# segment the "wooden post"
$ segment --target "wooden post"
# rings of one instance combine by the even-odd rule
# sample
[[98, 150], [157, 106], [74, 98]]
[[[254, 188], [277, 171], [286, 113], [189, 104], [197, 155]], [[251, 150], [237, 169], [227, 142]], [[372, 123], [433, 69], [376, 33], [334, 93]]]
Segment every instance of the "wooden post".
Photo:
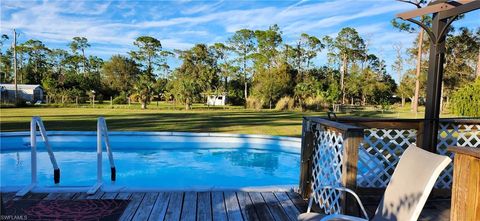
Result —
[[110, 99], [111, 107], [113, 110], [113, 97], [111, 95]]
[[313, 153], [314, 149], [314, 145], [313, 141], [314, 137], [313, 131], [311, 129], [311, 124], [309, 120], [303, 117], [302, 128], [302, 132], [301, 155], [300, 178], [299, 188], [299, 192], [304, 199], [308, 198], [312, 190], [311, 187], [312, 162]]
[[420, 121], [418, 122], [416, 137], [416, 143], [417, 147], [423, 147], [424, 131], [424, 121]]
[[480, 148], [470, 147], [449, 147], [448, 150], [455, 153], [453, 179], [452, 196], [450, 218], [452, 221], [475, 220], [480, 220]]
[[76, 104], [78, 107], [78, 96], [76, 96]]
[[[362, 128], [357, 128], [353, 129], [349, 129], [343, 132], [344, 142], [343, 162], [342, 169], [342, 185], [345, 187], [356, 191], [357, 184], [356, 182], [357, 174], [358, 158], [359, 148], [362, 142], [364, 137], [364, 133]], [[356, 200], [350, 195], [344, 194], [342, 198], [344, 213], [352, 215], [358, 215], [358, 209]]]
[[92, 106], [94, 109], [95, 105], [95, 95], [93, 95], [92, 100]]

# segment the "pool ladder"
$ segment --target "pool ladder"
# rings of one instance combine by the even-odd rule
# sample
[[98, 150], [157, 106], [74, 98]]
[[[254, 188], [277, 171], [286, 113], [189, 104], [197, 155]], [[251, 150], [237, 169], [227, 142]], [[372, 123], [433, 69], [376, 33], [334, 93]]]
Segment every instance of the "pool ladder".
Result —
[[110, 145], [108, 134], [108, 130], [106, 122], [103, 117], [99, 117], [97, 123], [97, 183], [87, 191], [87, 194], [93, 194], [101, 187], [103, 183], [102, 178], [102, 161], [103, 143], [105, 144], [107, 155], [108, 155], [111, 172], [111, 180], [114, 181], [116, 180], [116, 170]]
[[37, 116], [33, 116], [30, 125], [30, 132], [31, 154], [31, 184], [23, 189], [16, 193], [16, 196], [23, 196], [33, 189], [37, 184], [37, 143], [36, 139], [37, 131], [37, 125], [44, 143], [54, 170], [54, 183], [57, 184], [60, 182], [60, 170], [57, 163], [55, 156], [49, 143], [45, 128], [42, 119]]
[[[39, 116], [34, 116], [31, 121], [30, 128], [31, 157], [31, 184], [22, 189], [16, 193], [16, 196], [24, 196], [29, 192], [36, 187], [37, 183], [37, 144], [36, 140], [37, 130], [37, 125], [44, 143], [54, 170], [54, 183], [57, 184], [60, 182], [60, 170], [57, 163], [55, 156], [49, 143], [47, 134], [42, 120]], [[108, 136], [108, 130], [105, 119], [103, 117], [99, 117], [97, 121], [97, 180], [96, 184], [87, 191], [88, 194], [94, 194], [102, 185], [102, 157], [103, 141], [104, 141], [109, 160], [111, 171], [111, 180], [114, 181], [116, 180], [116, 170], [115, 166]]]

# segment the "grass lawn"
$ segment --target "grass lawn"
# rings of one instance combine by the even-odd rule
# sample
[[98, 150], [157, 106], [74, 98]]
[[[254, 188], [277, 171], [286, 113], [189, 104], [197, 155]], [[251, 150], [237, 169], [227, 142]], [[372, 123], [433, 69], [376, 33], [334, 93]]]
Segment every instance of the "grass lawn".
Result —
[[[0, 131], [29, 131], [29, 121], [32, 116], [41, 116], [47, 130], [65, 130], [96, 131], [96, 118], [102, 115], [106, 118], [109, 130], [118, 131], [178, 131], [201, 132], [236, 133], [247, 134], [261, 134], [287, 136], [301, 136], [301, 116], [326, 116], [325, 112], [282, 112], [265, 110], [261, 111], [245, 110], [240, 107], [235, 107], [208, 109], [204, 106], [198, 105], [189, 111], [179, 110], [160, 105], [158, 109], [153, 102], [146, 111], [132, 105], [130, 108], [111, 108], [109, 104], [98, 105], [94, 108], [88, 107], [48, 107], [0, 108]], [[349, 116], [403, 118], [423, 118], [423, 113], [413, 114], [406, 108], [394, 111], [384, 112], [372, 110], [351, 113]], [[343, 114], [338, 116], [347, 116]]]

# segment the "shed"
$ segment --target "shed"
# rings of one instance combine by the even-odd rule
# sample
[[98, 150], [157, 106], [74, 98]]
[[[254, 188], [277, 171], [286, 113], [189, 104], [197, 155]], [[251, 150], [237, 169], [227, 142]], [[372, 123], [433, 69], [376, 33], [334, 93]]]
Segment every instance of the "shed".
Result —
[[226, 94], [219, 94], [215, 95], [207, 95], [207, 105], [212, 106], [224, 106], [226, 104], [227, 98]]
[[[23, 100], [32, 102], [32, 103], [40, 101], [43, 102], [44, 92], [43, 88], [39, 85], [19, 84], [17, 84], [18, 96], [18, 98]], [[13, 84], [0, 84], [1, 92], [1, 96], [2, 100], [4, 99], [7, 101], [13, 102], [15, 99], [15, 85]]]

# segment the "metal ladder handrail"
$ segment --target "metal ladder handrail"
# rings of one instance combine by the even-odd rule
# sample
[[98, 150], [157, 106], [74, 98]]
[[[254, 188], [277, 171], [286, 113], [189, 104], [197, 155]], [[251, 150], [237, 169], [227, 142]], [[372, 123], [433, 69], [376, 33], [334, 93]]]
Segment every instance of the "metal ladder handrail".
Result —
[[33, 116], [30, 125], [30, 132], [31, 154], [31, 184], [16, 193], [16, 196], [23, 196], [32, 190], [37, 184], [37, 144], [36, 140], [37, 130], [37, 125], [40, 132], [40, 134], [43, 140], [51, 162], [54, 170], [54, 183], [57, 184], [60, 182], [60, 170], [57, 163], [55, 156], [50, 145], [46, 131], [42, 119], [38, 116]]
[[111, 180], [114, 181], [116, 180], [116, 170], [114, 162], [113, 155], [110, 144], [108, 134], [108, 130], [106, 122], [104, 117], [99, 117], [97, 121], [97, 181], [95, 185], [91, 189], [86, 192], [89, 194], [93, 194], [101, 187], [103, 183], [102, 176], [102, 165], [103, 157], [102, 159], [103, 148], [102, 137], [104, 138], [104, 142], [106, 147], [106, 151], [108, 155], [111, 172]]

